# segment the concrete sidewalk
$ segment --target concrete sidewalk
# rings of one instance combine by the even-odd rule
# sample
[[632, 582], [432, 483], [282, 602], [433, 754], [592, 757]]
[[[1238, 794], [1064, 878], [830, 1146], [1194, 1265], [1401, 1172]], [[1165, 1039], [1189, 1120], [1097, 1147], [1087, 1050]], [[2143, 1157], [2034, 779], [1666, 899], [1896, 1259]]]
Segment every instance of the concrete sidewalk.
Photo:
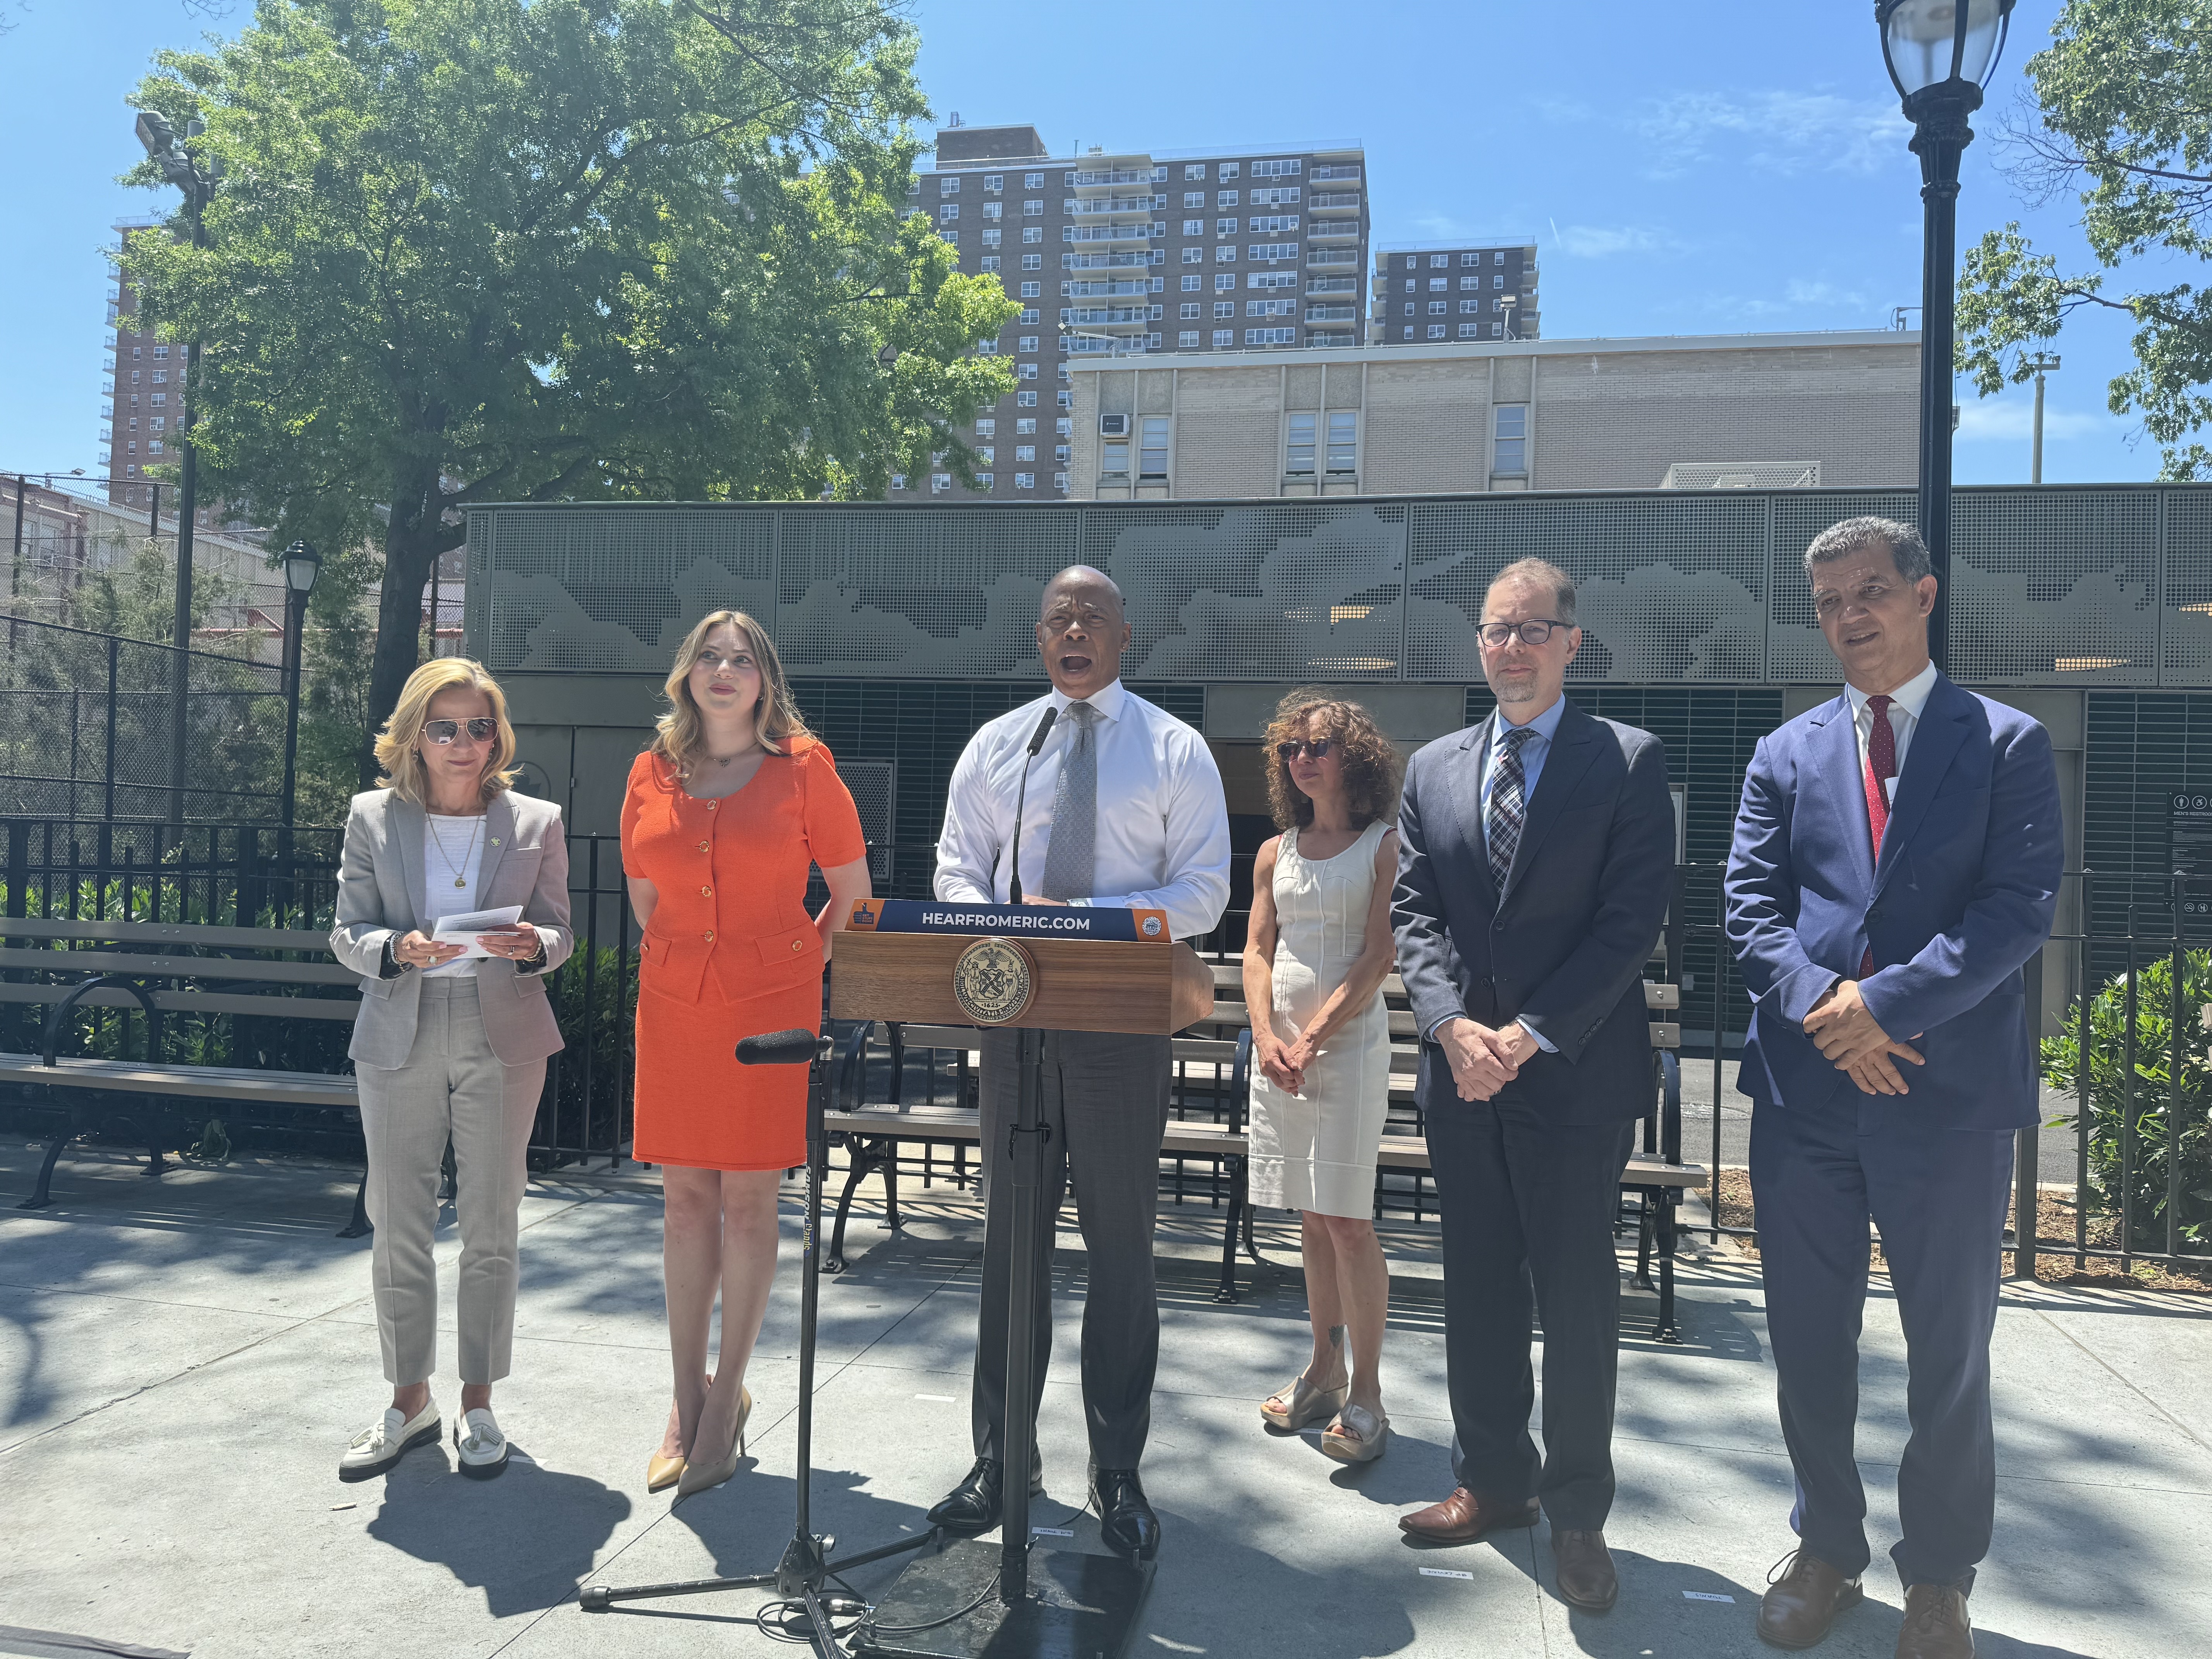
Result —
[[[773, 1650], [747, 1617], [766, 1597], [748, 1592], [585, 1616], [575, 1588], [771, 1569], [791, 1529], [797, 1285], [787, 1271], [750, 1376], [759, 1405], [738, 1478], [676, 1509], [642, 1483], [668, 1406], [655, 1191], [650, 1180], [535, 1182], [526, 1202], [515, 1374], [499, 1388], [500, 1418], [527, 1459], [489, 1484], [459, 1479], [450, 1448], [416, 1452], [386, 1480], [342, 1486], [337, 1453], [383, 1405], [363, 1241], [339, 1241], [354, 1174], [271, 1162], [143, 1179], [126, 1160], [76, 1152], [58, 1170], [54, 1208], [19, 1212], [37, 1158], [18, 1141], [0, 1156], [0, 1653], [61, 1652], [40, 1631], [195, 1656], [703, 1655]], [[1424, 1230], [1393, 1229], [1394, 1318], [1384, 1385], [1396, 1437], [1379, 1462], [1352, 1471], [1323, 1459], [1312, 1437], [1265, 1435], [1255, 1404], [1299, 1366], [1306, 1339], [1295, 1268], [1216, 1307], [1208, 1211], [1170, 1206], [1162, 1237], [1163, 1359], [1146, 1477], [1167, 1534], [1141, 1650], [1165, 1656], [1588, 1655], [1717, 1659], [1765, 1653], [1751, 1626], [1768, 1566], [1788, 1549], [1789, 1471], [1777, 1429], [1757, 1268], [1722, 1256], [1684, 1264], [1681, 1346], [1650, 1342], [1651, 1297], [1626, 1298], [1612, 1540], [1623, 1577], [1620, 1604], [1607, 1617], [1571, 1614], [1554, 1593], [1545, 1528], [1456, 1550], [1424, 1551], [1401, 1541], [1395, 1516], [1449, 1489], [1438, 1285]], [[2007, 1296], [1996, 1340], [2001, 1483], [1997, 1545], [1972, 1601], [1984, 1659], [2168, 1659], [2212, 1650], [2212, 1594], [2201, 1568], [2212, 1518], [2212, 1305], [2171, 1297], [2027, 1288]], [[969, 1462], [966, 1404], [981, 1225], [964, 1196], [908, 1188], [912, 1218], [899, 1237], [856, 1217], [848, 1273], [824, 1283], [815, 1521], [855, 1548], [907, 1535]], [[1085, 1455], [1074, 1361], [1085, 1258], [1069, 1231], [1055, 1260], [1057, 1349], [1041, 1432], [1049, 1496], [1033, 1517], [1097, 1542], [1083, 1503]], [[1903, 1346], [1892, 1304], [1879, 1288], [1868, 1310], [1862, 1449], [1877, 1553], [1894, 1539], [1894, 1468], [1903, 1441]], [[1902, 1597], [1878, 1553], [1870, 1596], [1820, 1650], [1838, 1659], [1888, 1659]], [[434, 1384], [450, 1425], [459, 1390], [449, 1370]], [[889, 1583], [895, 1563], [855, 1576], [864, 1592]], [[1274, 1228], [1271, 1256], [1292, 1261], [1295, 1235]]]

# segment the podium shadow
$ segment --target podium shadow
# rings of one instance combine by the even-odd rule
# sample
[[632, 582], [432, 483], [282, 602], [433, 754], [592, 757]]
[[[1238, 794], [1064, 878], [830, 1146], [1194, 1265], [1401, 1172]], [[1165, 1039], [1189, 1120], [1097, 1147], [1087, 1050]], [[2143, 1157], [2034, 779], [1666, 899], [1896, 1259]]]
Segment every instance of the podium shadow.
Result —
[[421, 1560], [445, 1566], [461, 1584], [483, 1589], [487, 1612], [496, 1618], [545, 1609], [570, 1598], [613, 1531], [631, 1512], [630, 1498], [587, 1477], [543, 1469], [518, 1446], [505, 1474], [487, 1482], [465, 1478], [443, 1445], [435, 1458], [413, 1452], [386, 1478], [382, 1504], [364, 1529], [371, 1538]]

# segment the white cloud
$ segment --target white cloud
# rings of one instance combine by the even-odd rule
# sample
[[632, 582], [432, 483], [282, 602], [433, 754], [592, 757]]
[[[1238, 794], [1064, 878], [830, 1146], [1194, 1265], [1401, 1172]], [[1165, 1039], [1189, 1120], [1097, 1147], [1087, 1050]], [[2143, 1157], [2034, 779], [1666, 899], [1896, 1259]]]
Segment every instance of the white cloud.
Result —
[[1684, 251], [1682, 243], [1669, 232], [1649, 227], [1630, 226], [1608, 227], [1572, 224], [1563, 228], [1553, 223], [1553, 246], [1563, 254], [1576, 258], [1603, 258], [1628, 254], [1670, 254]]
[[1653, 149], [1644, 169], [1651, 177], [1676, 177], [1717, 160], [1744, 164], [1786, 175], [1821, 171], [1869, 173], [1905, 155], [1911, 129], [1895, 103], [1887, 99], [1852, 100], [1820, 93], [1770, 91], [1740, 99], [1713, 94], [1685, 94], [1647, 104], [1629, 117], [1626, 125]]

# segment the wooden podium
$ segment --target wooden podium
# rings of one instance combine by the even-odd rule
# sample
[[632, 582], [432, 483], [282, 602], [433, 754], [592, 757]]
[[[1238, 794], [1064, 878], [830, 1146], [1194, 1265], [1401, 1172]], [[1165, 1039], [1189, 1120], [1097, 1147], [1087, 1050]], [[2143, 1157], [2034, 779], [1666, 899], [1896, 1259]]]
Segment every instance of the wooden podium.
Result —
[[[1018, 1106], [1012, 1139], [1010, 1302], [1002, 1447], [1005, 1474], [1000, 1547], [963, 1539], [912, 1562], [853, 1637], [854, 1652], [893, 1659], [978, 1659], [978, 1656], [1114, 1656], [1123, 1652], [1133, 1634], [1152, 1578], [1153, 1563], [1031, 1546], [1028, 1476], [1035, 1454], [1031, 1413], [1034, 1293], [1050, 1247], [1042, 1202], [1042, 1032], [1051, 1030], [1170, 1035], [1206, 1018], [1214, 1002], [1212, 975], [1187, 944], [1024, 937], [1018, 940], [982, 933], [844, 931], [834, 935], [830, 1008], [833, 1018], [1011, 1029], [1019, 1031]], [[1013, 1011], [998, 1018], [979, 1018], [977, 1005]]]

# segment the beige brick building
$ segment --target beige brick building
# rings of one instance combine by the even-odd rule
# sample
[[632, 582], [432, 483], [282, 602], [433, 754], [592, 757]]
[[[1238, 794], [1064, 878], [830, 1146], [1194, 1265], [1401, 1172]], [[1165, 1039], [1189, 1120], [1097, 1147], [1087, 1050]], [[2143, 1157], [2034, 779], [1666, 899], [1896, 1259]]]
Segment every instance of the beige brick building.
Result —
[[1899, 488], [1915, 484], [1919, 337], [1917, 332], [1842, 331], [1615, 339], [1512, 341], [1146, 357], [1073, 364], [1071, 499], [1208, 499], [1528, 490], [1772, 488], [1808, 485]]

